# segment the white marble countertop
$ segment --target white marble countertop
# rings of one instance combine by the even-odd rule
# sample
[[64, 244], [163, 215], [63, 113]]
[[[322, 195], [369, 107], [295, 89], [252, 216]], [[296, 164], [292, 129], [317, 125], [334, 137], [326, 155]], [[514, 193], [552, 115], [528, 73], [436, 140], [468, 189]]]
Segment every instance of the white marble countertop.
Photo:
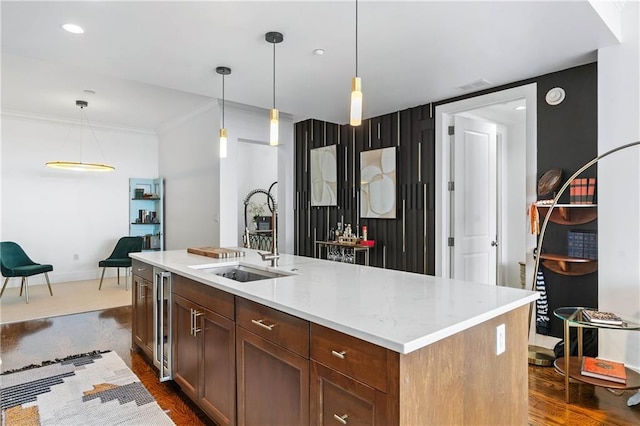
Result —
[[[160, 268], [307, 320], [359, 338], [403, 354], [411, 352], [534, 301], [539, 297], [538, 292], [441, 278], [425, 275], [284, 254], [280, 256], [278, 268], [269, 268], [270, 262], [262, 261], [256, 250], [243, 249], [247, 256], [230, 259], [216, 259], [192, 254], [184, 250], [132, 253], [131, 257]], [[292, 274], [284, 277], [241, 283], [198, 269], [238, 263], [258, 268]]]

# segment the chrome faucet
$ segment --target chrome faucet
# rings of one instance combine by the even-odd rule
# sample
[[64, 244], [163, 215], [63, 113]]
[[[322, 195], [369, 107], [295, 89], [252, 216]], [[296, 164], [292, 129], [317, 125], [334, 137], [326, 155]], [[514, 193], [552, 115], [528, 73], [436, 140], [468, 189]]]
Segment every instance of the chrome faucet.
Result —
[[259, 253], [263, 261], [271, 261], [271, 267], [278, 267], [278, 262], [279, 256], [277, 244], [277, 205], [274, 201], [274, 205], [272, 213], [272, 230], [273, 234], [272, 239], [272, 248], [271, 252], [265, 253]]

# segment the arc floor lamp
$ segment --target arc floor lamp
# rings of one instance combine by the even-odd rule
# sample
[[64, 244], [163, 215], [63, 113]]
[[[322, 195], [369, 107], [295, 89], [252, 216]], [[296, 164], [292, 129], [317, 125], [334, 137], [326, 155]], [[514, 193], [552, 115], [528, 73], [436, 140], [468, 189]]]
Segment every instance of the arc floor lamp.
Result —
[[[539, 270], [541, 250], [547, 226], [553, 210], [556, 206], [560, 198], [573, 181], [583, 172], [599, 161], [608, 156], [617, 152], [640, 144], [640, 140], [614, 148], [594, 158], [582, 166], [572, 175], [567, 180], [562, 186], [548, 207], [548, 210], [540, 228], [537, 246], [535, 253], [535, 264], [533, 273], [531, 290], [535, 292], [537, 275]], [[542, 347], [529, 345], [529, 363], [537, 365], [547, 366], [552, 364], [555, 357], [554, 351]], [[529, 314], [529, 333], [531, 329], [531, 323], [534, 309], [532, 304]]]

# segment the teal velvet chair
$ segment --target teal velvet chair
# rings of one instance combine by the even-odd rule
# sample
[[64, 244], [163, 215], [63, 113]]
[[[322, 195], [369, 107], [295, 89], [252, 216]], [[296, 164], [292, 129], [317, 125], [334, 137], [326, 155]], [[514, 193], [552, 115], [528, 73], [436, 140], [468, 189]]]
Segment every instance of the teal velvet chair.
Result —
[[[129, 253], [138, 252], [142, 252], [143, 242], [143, 238], [139, 236], [127, 236], [119, 239], [113, 251], [109, 257], [103, 260], [99, 261], [99, 267], [103, 268], [99, 286], [100, 291], [106, 268], [109, 267], [117, 267], [117, 283], [120, 284], [120, 268], [130, 268], [132, 265], [132, 260], [129, 256]], [[125, 289], [127, 289], [127, 282], [125, 278]]]
[[21, 297], [24, 288], [26, 303], [29, 303], [28, 282], [28, 277], [44, 273], [51, 297], [53, 295], [48, 275], [48, 272], [53, 271], [53, 266], [49, 264], [41, 264], [33, 262], [20, 246], [16, 242], [5, 241], [0, 243], [0, 271], [5, 280], [0, 295], [2, 298], [6, 285], [11, 277], [22, 277], [20, 292]]

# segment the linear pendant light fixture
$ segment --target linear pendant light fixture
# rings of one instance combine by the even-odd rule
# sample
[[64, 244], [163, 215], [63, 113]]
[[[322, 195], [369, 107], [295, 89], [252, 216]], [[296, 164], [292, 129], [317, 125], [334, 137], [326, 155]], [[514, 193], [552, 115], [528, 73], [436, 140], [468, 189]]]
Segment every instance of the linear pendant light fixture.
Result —
[[[85, 116], [83, 109], [88, 106], [88, 101], [76, 100], [76, 105], [80, 107], [80, 162], [68, 161], [55, 161], [47, 162], [46, 166], [53, 168], [75, 171], [98, 172], [110, 172], [115, 170], [114, 166], [98, 163], [88, 163], [82, 161], [82, 142], [83, 115]], [[87, 121], [97, 143], [97, 139], [87, 117]]]
[[225, 75], [231, 74], [231, 69], [223, 66], [216, 67], [216, 72], [222, 76], [222, 126], [219, 133], [220, 140], [219, 147], [219, 158], [227, 158], [227, 131], [225, 127], [225, 90], [224, 79]]
[[362, 86], [361, 79], [358, 75], [358, 1], [356, 0], [355, 3], [355, 76], [352, 80], [352, 87], [350, 109], [350, 126], [357, 126], [361, 125], [362, 115], [362, 108], [363, 98], [361, 84]]
[[273, 44], [273, 107], [270, 111], [270, 146], [277, 146], [279, 137], [279, 112], [275, 106], [275, 92], [276, 72], [276, 68], [275, 45], [283, 41], [283, 34], [278, 32], [268, 32], [264, 35], [266, 41]]

